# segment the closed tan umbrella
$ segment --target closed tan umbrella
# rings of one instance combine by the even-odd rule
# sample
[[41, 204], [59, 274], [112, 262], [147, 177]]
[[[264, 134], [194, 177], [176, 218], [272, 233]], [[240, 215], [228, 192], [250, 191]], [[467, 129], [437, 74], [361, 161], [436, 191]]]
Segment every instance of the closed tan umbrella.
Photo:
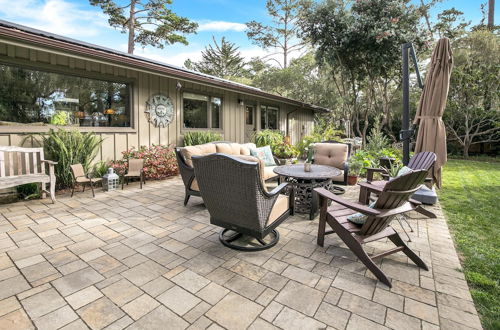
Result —
[[421, 96], [414, 123], [419, 125], [415, 148], [415, 152], [429, 151], [434, 152], [437, 156], [436, 164], [434, 167], [432, 175], [438, 187], [441, 188], [441, 168], [445, 164], [447, 159], [446, 136], [445, 126], [442, 117], [446, 104], [448, 94], [450, 79], [453, 63], [452, 52], [449, 39], [443, 38], [438, 41], [432, 55], [431, 61], [426, 75], [423, 92]]

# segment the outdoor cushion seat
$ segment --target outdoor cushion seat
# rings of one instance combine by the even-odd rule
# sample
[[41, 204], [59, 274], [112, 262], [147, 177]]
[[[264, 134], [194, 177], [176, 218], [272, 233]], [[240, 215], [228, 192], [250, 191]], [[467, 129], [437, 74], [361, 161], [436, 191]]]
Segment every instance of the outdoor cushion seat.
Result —
[[264, 169], [264, 181], [265, 181], [269, 180], [278, 176], [274, 171], [273, 171], [276, 166], [265, 166]]
[[289, 197], [285, 195], [279, 195], [278, 198], [272, 208], [267, 225], [271, 224], [282, 216], [289, 208]]
[[181, 153], [183, 157], [185, 162], [189, 167], [193, 167], [192, 158], [192, 156], [201, 156], [217, 152], [216, 147], [216, 145], [212, 143], [209, 143], [200, 145], [192, 146], [188, 146], [184, 147], [181, 149]]
[[349, 167], [348, 166], [348, 160], [350, 155], [350, 151], [351, 147], [350, 144], [341, 143], [333, 141], [326, 141], [319, 143], [315, 143], [313, 149], [314, 149], [313, 160], [314, 164], [330, 166], [337, 168], [341, 171], [341, 175], [336, 176], [332, 178], [333, 182], [342, 184], [347, 185], [347, 179]]

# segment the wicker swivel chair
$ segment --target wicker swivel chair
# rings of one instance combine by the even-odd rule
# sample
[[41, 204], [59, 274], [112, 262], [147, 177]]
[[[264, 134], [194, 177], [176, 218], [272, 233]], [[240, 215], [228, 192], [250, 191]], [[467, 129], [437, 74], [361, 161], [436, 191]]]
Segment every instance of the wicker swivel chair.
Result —
[[[202, 198], [206, 207], [210, 214], [210, 220], [211, 224], [224, 228], [220, 233], [219, 238], [224, 245], [237, 250], [252, 251], [264, 250], [275, 245], [279, 239], [279, 234], [275, 227], [279, 225], [293, 213], [292, 205], [293, 197], [293, 191], [291, 196], [279, 195], [289, 183], [282, 183], [270, 192], [266, 190], [262, 175], [262, 162], [249, 161], [223, 154], [217, 153], [204, 156], [196, 156], [192, 158], [195, 173]], [[260, 244], [255, 244], [254, 239]]]
[[[317, 241], [318, 245], [323, 246], [325, 235], [335, 233], [370, 271], [383, 283], [391, 287], [389, 279], [372, 260], [383, 257], [401, 251], [419, 267], [428, 270], [426, 265], [403, 241], [398, 234], [390, 225], [391, 221], [398, 215], [416, 209], [409, 201], [410, 196], [421, 187], [428, 171], [422, 170], [417, 170], [399, 177], [387, 182], [383, 188], [373, 208], [358, 202], [352, 202], [339, 197], [322, 188], [315, 188], [320, 197], [321, 209]], [[364, 251], [362, 244], [387, 238], [397, 246], [387, 251], [371, 256]], [[350, 222], [346, 217], [357, 212], [361, 213], [367, 216], [365, 223], [361, 225]], [[332, 231], [326, 231], [326, 223], [331, 227]], [[328, 207], [328, 200], [333, 200], [332, 207]]]

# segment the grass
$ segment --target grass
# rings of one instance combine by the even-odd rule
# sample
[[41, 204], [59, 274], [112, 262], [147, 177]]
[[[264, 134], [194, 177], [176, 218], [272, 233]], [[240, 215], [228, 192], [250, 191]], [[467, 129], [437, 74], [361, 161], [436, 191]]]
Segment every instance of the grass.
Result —
[[460, 253], [465, 274], [476, 306], [480, 315], [483, 327], [487, 329], [500, 329], [500, 215], [500, 162], [451, 159], [445, 166], [443, 170], [443, 187], [439, 193], [439, 197], [449, 223], [455, 243]]

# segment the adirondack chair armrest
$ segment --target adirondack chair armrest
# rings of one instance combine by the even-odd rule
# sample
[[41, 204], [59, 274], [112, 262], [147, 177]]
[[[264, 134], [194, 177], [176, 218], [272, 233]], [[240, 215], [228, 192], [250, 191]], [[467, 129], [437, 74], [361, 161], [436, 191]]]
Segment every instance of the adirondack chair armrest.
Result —
[[386, 170], [382, 168], [376, 168], [366, 167], [364, 168], [367, 172], [367, 181], [370, 182], [373, 180], [373, 175], [376, 173], [386, 173]]
[[379, 214], [374, 217], [380, 218], [397, 215], [400, 214], [410, 211], [414, 210], [416, 208], [409, 202], [407, 202], [397, 208], [385, 210], [383, 209], [378, 210]]
[[319, 194], [322, 198], [326, 198], [335, 202], [339, 204], [347, 207], [353, 210], [364, 214], [370, 216], [376, 216], [380, 214], [380, 211], [369, 207], [366, 205], [361, 204], [344, 199], [335, 195], [329, 191], [323, 188], [315, 188], [314, 191]]
[[49, 160], [41, 160], [41, 162], [46, 163], [49, 165], [55, 165], [59, 163], [57, 162], [56, 162]]
[[374, 185], [369, 182], [359, 182], [358, 185], [363, 188], [366, 189], [370, 190], [368, 191], [380, 192], [383, 190], [383, 186]]

